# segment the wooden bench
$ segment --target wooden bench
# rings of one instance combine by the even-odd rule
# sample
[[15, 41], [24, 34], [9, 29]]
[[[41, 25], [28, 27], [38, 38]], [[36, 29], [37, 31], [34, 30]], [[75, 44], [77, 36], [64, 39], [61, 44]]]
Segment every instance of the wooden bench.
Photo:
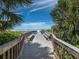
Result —
[[30, 34], [32, 35], [28, 36], [28, 40], [31, 41], [32, 41], [35, 36], [35, 34]]
[[46, 35], [50, 36], [51, 34], [48, 32], [46, 32], [45, 31]]
[[45, 34], [48, 38], [49, 40], [51, 37], [51, 35], [49, 33], [45, 32]]
[[49, 40], [49, 36], [48, 36], [44, 33], [43, 36], [47, 39], [45, 40]]

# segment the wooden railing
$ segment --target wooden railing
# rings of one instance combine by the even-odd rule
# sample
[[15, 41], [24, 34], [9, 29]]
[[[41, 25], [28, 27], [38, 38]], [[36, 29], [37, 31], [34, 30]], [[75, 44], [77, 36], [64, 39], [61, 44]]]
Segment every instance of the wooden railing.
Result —
[[14, 59], [18, 58], [19, 55], [24, 42], [25, 38], [31, 34], [33, 32], [28, 32], [30, 33], [23, 34], [21, 37], [17, 38], [14, 40], [5, 44], [0, 46], [0, 59]]
[[79, 59], [79, 48], [77, 48], [74, 46], [68, 43], [57, 38], [56, 37], [54, 34], [51, 34], [51, 41], [53, 42], [54, 48], [55, 53], [54, 53], [56, 57], [56, 59]]

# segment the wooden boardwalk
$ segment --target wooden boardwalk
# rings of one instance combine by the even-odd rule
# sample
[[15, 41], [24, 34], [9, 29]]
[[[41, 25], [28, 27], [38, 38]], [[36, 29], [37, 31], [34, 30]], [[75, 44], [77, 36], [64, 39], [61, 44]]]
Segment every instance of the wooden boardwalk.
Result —
[[[43, 35], [39, 32], [37, 32], [37, 33], [32, 41], [29, 41], [28, 44], [25, 40], [25, 43], [23, 47], [22, 52], [19, 58], [20, 59], [54, 59], [53, 56], [53, 49], [52, 42], [45, 39]], [[26, 40], [27, 40], [27, 39], [26, 38]]]
[[[18, 38], [17, 38], [14, 40], [5, 44], [0, 46], [0, 59], [17, 59], [15, 58], [20, 59], [79, 59], [79, 48], [76, 47], [62, 40], [57, 38], [53, 33], [42, 32], [42, 34], [39, 32], [38, 31], [36, 35], [36, 32], [29, 32], [25, 34], [24, 34]], [[30, 39], [32, 41], [27, 41]], [[54, 45], [54, 49], [53, 47]], [[19, 53], [20, 52], [22, 53]], [[68, 53], [65, 53], [66, 52]], [[65, 57], [66, 56], [68, 57]]]

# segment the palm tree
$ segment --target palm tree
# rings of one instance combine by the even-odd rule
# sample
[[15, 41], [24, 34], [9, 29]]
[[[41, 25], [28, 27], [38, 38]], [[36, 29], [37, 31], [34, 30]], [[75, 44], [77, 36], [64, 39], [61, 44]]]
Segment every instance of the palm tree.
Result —
[[14, 10], [18, 7], [22, 6], [26, 6], [32, 3], [32, 1], [30, 0], [0, 0], [0, 29], [1, 31], [11, 28], [15, 25], [21, 22], [22, 22], [22, 16], [17, 14], [13, 12], [10, 11], [13, 10], [14, 8]]
[[[78, 43], [79, 44], [78, 42], [79, 42], [77, 39], [79, 39], [77, 38], [79, 36], [79, 27], [78, 26], [79, 26], [79, 0], [58, 0], [58, 4], [57, 7], [54, 9], [51, 14], [55, 19], [54, 20], [57, 25], [57, 26], [55, 27], [54, 33], [56, 33], [57, 36], [60, 37], [61, 39], [64, 39], [65, 41], [68, 41], [70, 43], [74, 45], [76, 45]], [[55, 31], [56, 30], [56, 31]], [[58, 32], [57, 31], [58, 31]], [[61, 37], [60, 37], [61, 36]]]

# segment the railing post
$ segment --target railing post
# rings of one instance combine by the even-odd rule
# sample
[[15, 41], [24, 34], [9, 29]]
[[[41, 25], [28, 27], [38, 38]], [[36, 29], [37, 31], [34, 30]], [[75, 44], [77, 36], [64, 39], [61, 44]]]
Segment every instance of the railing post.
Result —
[[20, 51], [20, 43], [18, 43], [18, 55]]
[[55, 42], [54, 43], [54, 48], [55, 54], [54, 52], [56, 59], [59, 59], [59, 55], [57, 46]]
[[10, 59], [10, 54], [11, 56], [10, 51], [10, 50], [8, 50], [8, 59]]
[[13, 48], [11, 48], [11, 57], [12, 55], [11, 59], [13, 59]]
[[17, 56], [17, 43], [15, 46], [15, 59]]
[[3, 59], [6, 59], [6, 54], [4, 52], [3, 57]]
[[0, 55], [0, 58], [3, 59], [3, 55], [4, 54]]
[[17, 57], [18, 55], [18, 44], [16, 45], [17, 51]]
[[13, 48], [14, 58], [15, 59], [16, 59], [16, 44]]

